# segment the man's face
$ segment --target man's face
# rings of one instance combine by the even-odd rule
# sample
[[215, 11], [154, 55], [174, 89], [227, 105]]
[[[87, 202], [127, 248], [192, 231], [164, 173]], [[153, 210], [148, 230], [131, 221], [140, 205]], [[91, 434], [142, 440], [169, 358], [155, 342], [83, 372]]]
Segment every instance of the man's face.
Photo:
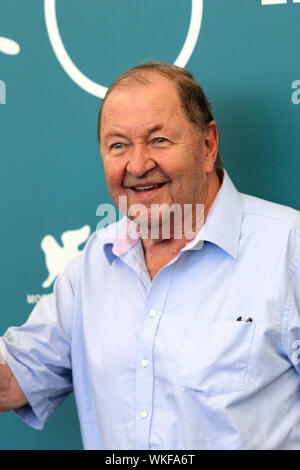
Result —
[[120, 196], [127, 196], [127, 207], [141, 203], [147, 207], [149, 213], [151, 210], [151, 204], [167, 204], [170, 208], [175, 202], [183, 208], [184, 204], [204, 203], [207, 191], [207, 173], [213, 171], [213, 164], [206, 158], [208, 151], [207, 139], [187, 118], [181, 106], [179, 96], [174, 84], [169, 80], [156, 74], [151, 74], [150, 78], [151, 84], [143, 85], [133, 81], [129, 84], [115, 88], [108, 97], [103, 109], [101, 123], [100, 146], [108, 188], [112, 198], [118, 207]]

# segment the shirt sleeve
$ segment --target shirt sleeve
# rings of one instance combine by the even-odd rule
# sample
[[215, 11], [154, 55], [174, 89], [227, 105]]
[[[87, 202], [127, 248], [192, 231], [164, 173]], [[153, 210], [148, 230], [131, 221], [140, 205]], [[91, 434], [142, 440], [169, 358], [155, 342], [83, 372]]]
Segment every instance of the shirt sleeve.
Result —
[[300, 232], [298, 232], [296, 238], [298, 250], [297, 251], [297, 255], [291, 267], [291, 275], [287, 297], [285, 313], [286, 323], [286, 338], [285, 342], [287, 354], [291, 362], [300, 376]]
[[44, 296], [35, 307], [25, 324], [20, 327], [10, 327], [0, 339], [0, 349], [5, 356], [5, 360], [20, 386], [28, 401], [26, 405], [14, 410], [21, 419], [33, 428], [42, 429], [52, 413], [56, 410], [72, 389], [71, 354], [71, 343], [72, 317], [74, 293], [68, 276], [65, 272], [55, 282], [53, 294]]

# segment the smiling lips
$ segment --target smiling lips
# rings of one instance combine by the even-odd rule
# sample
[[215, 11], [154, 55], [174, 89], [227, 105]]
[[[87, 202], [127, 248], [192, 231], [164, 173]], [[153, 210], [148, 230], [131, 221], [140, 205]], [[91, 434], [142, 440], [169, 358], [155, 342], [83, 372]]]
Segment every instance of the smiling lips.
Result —
[[160, 188], [166, 184], [167, 183], [156, 183], [158, 184], [144, 185], [139, 185], [131, 187], [130, 189], [134, 190], [136, 192], [145, 192]]
[[159, 189], [159, 188], [163, 187], [166, 183], [167, 182], [158, 183], [154, 183], [150, 182], [146, 184], [145, 183], [141, 183], [133, 186], [125, 186], [128, 188], [134, 191], [135, 192], [139, 192], [143, 193], [148, 192]]

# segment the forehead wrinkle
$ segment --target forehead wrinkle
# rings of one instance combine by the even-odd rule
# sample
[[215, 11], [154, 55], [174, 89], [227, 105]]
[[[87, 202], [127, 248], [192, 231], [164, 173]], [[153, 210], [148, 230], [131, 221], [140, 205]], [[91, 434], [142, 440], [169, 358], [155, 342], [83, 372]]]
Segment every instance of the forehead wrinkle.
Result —
[[[165, 79], [156, 82], [152, 82], [147, 86], [140, 84], [136, 86], [117, 87], [111, 94], [105, 104], [103, 111], [101, 130], [102, 132], [105, 127], [109, 133], [109, 127], [117, 130], [117, 134], [126, 136], [131, 134], [140, 136], [145, 134], [149, 135], [156, 130], [164, 129], [172, 131], [174, 123], [179, 119], [186, 118], [183, 111], [177, 90], [169, 80]], [[133, 123], [135, 127], [131, 127], [128, 118], [134, 116]], [[145, 117], [145, 111], [148, 118], [148, 123], [144, 121]], [[168, 102], [165, 101], [166, 91], [168, 95]], [[149, 108], [152, 110], [152, 115], [147, 112]]]

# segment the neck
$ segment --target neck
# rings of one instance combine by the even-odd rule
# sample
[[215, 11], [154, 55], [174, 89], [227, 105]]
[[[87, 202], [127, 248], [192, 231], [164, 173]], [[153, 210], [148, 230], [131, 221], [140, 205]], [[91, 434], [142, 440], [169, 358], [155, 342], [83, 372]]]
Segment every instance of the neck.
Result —
[[[202, 223], [199, 224], [199, 220], [195, 215], [197, 211], [195, 203], [192, 207], [192, 227], [188, 236], [183, 230], [180, 237], [174, 237], [174, 230], [167, 239], [162, 237], [154, 239], [147, 238], [142, 238], [142, 242], [146, 261], [151, 278], [153, 278], [158, 271], [172, 259], [177, 256], [181, 249], [189, 243], [197, 234], [204, 224], [221, 185], [220, 180], [216, 172], [215, 171], [207, 176], [207, 190], [203, 201], [199, 202], [198, 204], [204, 204], [204, 212], [202, 218]], [[151, 268], [151, 264], [155, 264], [155, 268]], [[160, 230], [159, 235], [162, 235], [162, 230]]]

